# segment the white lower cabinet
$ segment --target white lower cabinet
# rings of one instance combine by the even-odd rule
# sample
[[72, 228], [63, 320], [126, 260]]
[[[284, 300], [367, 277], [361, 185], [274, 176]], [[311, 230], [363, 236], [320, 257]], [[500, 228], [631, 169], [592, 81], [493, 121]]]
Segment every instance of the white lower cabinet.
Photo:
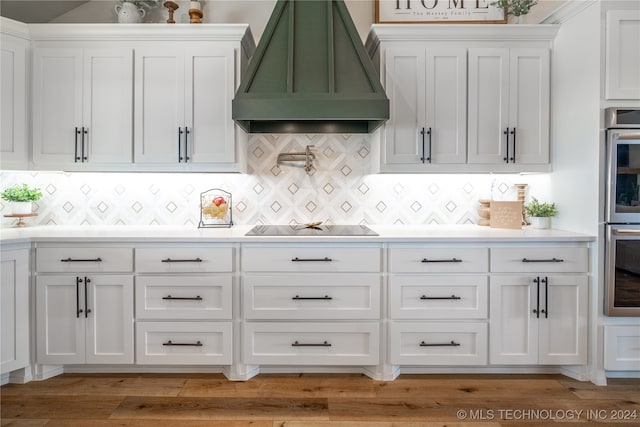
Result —
[[377, 365], [379, 360], [379, 322], [346, 322], [342, 323], [298, 322], [275, 323], [255, 322], [247, 322], [244, 326], [243, 336], [244, 362], [252, 364], [281, 365]]
[[26, 367], [29, 363], [29, 275], [29, 248], [7, 249], [3, 248], [1, 252], [0, 265], [0, 375]]
[[232, 322], [162, 322], [138, 321], [136, 325], [136, 360], [138, 364], [189, 365], [228, 365], [232, 363]]
[[389, 351], [390, 363], [401, 365], [446, 365], [450, 366], [463, 365], [487, 365], [487, 345], [488, 339], [487, 324], [482, 322], [394, 322], [390, 326]]
[[37, 325], [37, 362], [45, 364], [130, 364], [134, 362], [133, 341], [133, 276], [126, 275], [39, 275], [36, 284], [36, 304], [38, 308]]
[[605, 325], [604, 330], [604, 367], [606, 370], [619, 371], [640, 371], [640, 325], [637, 324], [633, 325]]

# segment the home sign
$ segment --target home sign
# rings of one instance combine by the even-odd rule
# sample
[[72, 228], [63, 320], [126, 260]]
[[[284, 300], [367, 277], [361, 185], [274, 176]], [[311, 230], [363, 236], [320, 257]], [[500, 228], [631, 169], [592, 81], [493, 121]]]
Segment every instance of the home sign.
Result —
[[505, 13], [503, 9], [490, 5], [495, 0], [376, 0], [375, 5], [376, 23], [503, 23], [507, 22]]

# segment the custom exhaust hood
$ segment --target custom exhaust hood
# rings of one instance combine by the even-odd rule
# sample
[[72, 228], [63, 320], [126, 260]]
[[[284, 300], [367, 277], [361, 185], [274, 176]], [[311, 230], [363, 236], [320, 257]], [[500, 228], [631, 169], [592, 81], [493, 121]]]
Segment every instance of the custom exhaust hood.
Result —
[[343, 0], [278, 0], [265, 30], [232, 103], [232, 117], [247, 133], [370, 133], [386, 121], [389, 117], [389, 101], [385, 94], [373, 65], [365, 50]]

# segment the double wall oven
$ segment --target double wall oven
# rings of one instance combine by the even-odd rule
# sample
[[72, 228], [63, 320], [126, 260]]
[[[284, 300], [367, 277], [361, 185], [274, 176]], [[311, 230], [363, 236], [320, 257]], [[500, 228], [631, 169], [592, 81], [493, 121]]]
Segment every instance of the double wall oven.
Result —
[[605, 113], [606, 135], [606, 197], [605, 230], [606, 239], [605, 252], [605, 279], [606, 283], [605, 306], [605, 313], [610, 316], [640, 316], [640, 108], [606, 108]]

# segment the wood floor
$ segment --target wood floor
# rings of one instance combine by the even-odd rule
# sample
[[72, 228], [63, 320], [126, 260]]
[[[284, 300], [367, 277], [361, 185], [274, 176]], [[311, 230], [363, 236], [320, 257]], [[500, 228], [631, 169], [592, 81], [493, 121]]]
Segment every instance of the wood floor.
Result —
[[48, 380], [20, 385], [8, 384], [0, 389], [1, 426], [38, 427], [163, 427], [184, 426], [207, 427], [443, 427], [554, 426], [558, 427], [640, 425], [640, 379], [611, 379], [607, 388], [555, 375], [403, 375], [393, 382], [379, 382], [358, 374], [261, 375], [246, 382], [232, 382], [217, 374], [66, 374]]

